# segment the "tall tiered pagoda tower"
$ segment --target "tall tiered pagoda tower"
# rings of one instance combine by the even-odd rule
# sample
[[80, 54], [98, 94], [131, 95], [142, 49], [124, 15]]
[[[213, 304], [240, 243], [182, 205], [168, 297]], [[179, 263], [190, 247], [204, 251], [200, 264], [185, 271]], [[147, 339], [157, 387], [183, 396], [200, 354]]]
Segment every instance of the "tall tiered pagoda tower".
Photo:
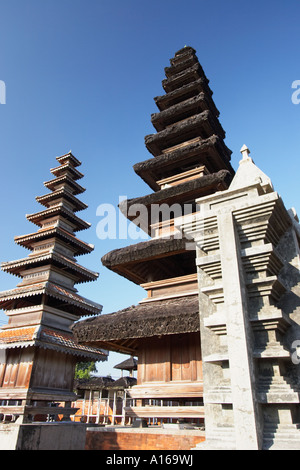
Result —
[[[61, 414], [66, 417], [77, 412], [69, 406], [76, 396], [73, 391], [74, 370], [77, 362], [106, 360], [106, 355], [103, 351], [78, 345], [69, 327], [82, 316], [100, 314], [102, 306], [80, 296], [74, 285], [97, 280], [98, 274], [78, 264], [75, 256], [91, 253], [93, 246], [77, 238], [76, 232], [86, 229], [91, 225], [78, 217], [76, 213], [88, 207], [76, 197], [85, 190], [78, 182], [84, 175], [77, 169], [81, 162], [70, 152], [57, 158], [59, 165], [50, 171], [55, 177], [43, 184], [51, 191], [35, 199], [46, 208], [41, 211], [27, 216], [28, 220], [38, 226], [37, 232], [15, 237], [15, 242], [30, 251], [28, 257], [14, 261], [4, 262], [1, 266], [3, 271], [18, 276], [21, 280], [15, 289], [0, 293], [0, 306], [9, 318], [8, 324], [0, 329], [0, 347], [2, 351], [0, 366], [0, 416], [5, 420], [13, 420], [18, 416], [26, 422], [34, 421], [36, 415]], [[56, 409], [53, 404], [65, 402], [65, 407]]]
[[[150, 417], [203, 419], [202, 357], [200, 345], [197, 277], [195, 258], [195, 249], [187, 249], [187, 243], [175, 229], [176, 218], [187, 206], [191, 212], [196, 210], [195, 199], [227, 189], [234, 173], [230, 163], [231, 152], [224, 143], [225, 133], [218, 119], [219, 113], [213, 101], [209, 81], [205, 75], [193, 48], [185, 47], [177, 52], [165, 70], [166, 78], [161, 82], [166, 94], [155, 98], [159, 112], [152, 115], [152, 122], [157, 132], [145, 137], [146, 147], [152, 155], [150, 159], [134, 165], [134, 170], [154, 191], [149, 195], [123, 201], [120, 205], [120, 209], [128, 219], [136, 223], [142, 221], [135, 212], [134, 208], [145, 208], [147, 215], [141, 228], [153, 237], [148, 241], [143, 242], [110, 252], [102, 258], [103, 265], [147, 290], [147, 296], [137, 305], [117, 312], [81, 322], [75, 326], [76, 335], [80, 343], [138, 356], [137, 385], [128, 392], [135, 401], [135, 405], [126, 411], [130, 414], [142, 418]], [[153, 208], [170, 207], [171, 211], [161, 211], [154, 217]], [[157, 406], [148, 407], [149, 399], [157, 400]], [[172, 402], [173, 406], [166, 406], [167, 402]]]

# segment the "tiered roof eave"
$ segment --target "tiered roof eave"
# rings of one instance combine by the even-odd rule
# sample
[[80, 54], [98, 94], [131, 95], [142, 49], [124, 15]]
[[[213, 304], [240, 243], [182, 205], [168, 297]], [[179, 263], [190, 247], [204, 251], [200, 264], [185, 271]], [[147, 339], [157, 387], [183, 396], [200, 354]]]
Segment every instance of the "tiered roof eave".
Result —
[[90, 228], [91, 224], [76, 216], [72, 210], [60, 203], [43, 211], [27, 214], [26, 215], [27, 220], [33, 223], [38, 226], [42, 227], [44, 223], [42, 223], [45, 219], [59, 215], [65, 218], [69, 221], [74, 225], [74, 232], [84, 230]]
[[222, 139], [218, 135], [214, 134], [203, 140], [195, 140], [187, 145], [159, 155], [138, 163], [133, 166], [134, 171], [155, 191], [159, 190], [161, 186], [156, 182], [164, 177], [177, 173], [176, 170], [180, 172], [196, 164], [200, 165], [200, 161], [211, 172], [218, 171], [218, 169], [225, 168], [233, 175], [234, 171], [230, 163], [231, 152], [227, 147]]
[[37, 296], [41, 296], [45, 294], [52, 298], [57, 299], [66, 304], [74, 305], [77, 309], [73, 311], [73, 314], [78, 316], [99, 315], [103, 309], [102, 305], [99, 304], [79, 295], [76, 291], [72, 291], [64, 287], [49, 281], [38, 283], [26, 286], [22, 286], [5, 291], [0, 292], [0, 308], [7, 310], [7, 306], [14, 300], [19, 299], [31, 298]]
[[159, 300], [155, 302], [136, 305], [110, 314], [102, 315], [98, 317], [84, 320], [75, 324], [73, 328], [73, 331], [77, 340], [80, 344], [86, 344], [95, 347], [105, 348], [108, 343], [110, 350], [134, 355], [136, 354], [139, 341], [149, 337], [169, 335], [195, 332], [199, 331], [200, 325], [199, 324], [198, 301], [197, 295], [182, 297], [174, 299]]
[[58, 237], [73, 248], [75, 256], [91, 253], [94, 249], [94, 245], [85, 242], [81, 240], [66, 230], [60, 227], [53, 227], [48, 229], [41, 229], [36, 232], [24, 235], [14, 237], [15, 243], [28, 249], [31, 250], [33, 249], [33, 242], [39, 241], [47, 239], [51, 237]]
[[68, 189], [63, 188], [52, 191], [51, 193], [36, 197], [36, 201], [48, 208], [50, 207], [49, 203], [50, 203], [54, 200], [60, 198], [67, 201], [73, 205], [74, 207], [74, 212], [80, 211], [85, 209], [88, 207], [85, 203], [81, 201], [67, 190]]
[[75, 167], [79, 166], [83, 163], [80, 161], [73, 155], [71, 151], [63, 155], [59, 156], [56, 157], [56, 160], [60, 163], [67, 161], [71, 161]]
[[64, 174], [66, 175], [59, 176], [53, 179], [44, 182], [44, 186], [48, 188], [49, 189], [54, 190], [57, 186], [65, 183], [71, 187], [73, 191], [73, 195], [81, 194], [81, 193], [85, 192], [86, 189], [80, 185], [74, 180], [69, 176], [71, 175]]
[[86, 268], [79, 264], [75, 261], [59, 253], [52, 252], [48, 253], [40, 254], [12, 261], [4, 262], [1, 263], [1, 269], [5, 272], [13, 274], [17, 276], [22, 277], [21, 273], [24, 269], [36, 266], [39, 266], [53, 264], [57, 265], [61, 267], [71, 274], [77, 277], [76, 283], [88, 282], [89, 281], [94, 281], [98, 278], [99, 274]]

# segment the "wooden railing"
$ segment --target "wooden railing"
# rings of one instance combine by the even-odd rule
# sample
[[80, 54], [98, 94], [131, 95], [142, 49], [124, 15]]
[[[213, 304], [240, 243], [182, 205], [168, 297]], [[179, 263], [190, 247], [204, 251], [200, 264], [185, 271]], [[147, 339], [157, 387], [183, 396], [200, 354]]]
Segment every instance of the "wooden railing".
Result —
[[203, 396], [203, 386], [202, 382], [196, 382], [182, 383], [149, 383], [135, 386], [127, 390], [127, 397], [131, 402], [129, 407], [126, 403], [125, 410], [125, 415], [132, 418], [153, 418], [162, 419], [166, 418], [175, 419], [187, 418], [200, 419], [204, 419], [204, 408], [202, 400]]
[[144, 406], [137, 406], [125, 407], [125, 411], [126, 415], [130, 417], [147, 418], [178, 418], [176, 419], [185, 418], [204, 418], [204, 406], [164, 406], [146, 405]]
[[3, 415], [3, 421], [7, 420], [7, 417], [10, 417], [10, 421], [15, 421], [18, 417], [22, 417], [24, 421], [34, 421], [35, 416], [44, 416], [48, 422], [51, 418], [49, 417], [54, 417], [54, 421], [58, 415], [63, 416], [63, 420], [70, 420], [70, 416], [75, 414], [79, 408], [74, 408], [70, 406], [45, 406], [39, 405], [35, 406], [31, 405], [6, 405], [4, 406], [0, 406], [0, 415]]

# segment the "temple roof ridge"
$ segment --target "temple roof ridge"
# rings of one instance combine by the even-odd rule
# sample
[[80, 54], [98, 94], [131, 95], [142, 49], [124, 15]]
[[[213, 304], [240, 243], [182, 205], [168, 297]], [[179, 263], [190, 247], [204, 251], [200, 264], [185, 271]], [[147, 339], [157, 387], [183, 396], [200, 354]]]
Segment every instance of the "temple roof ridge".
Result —
[[44, 282], [28, 285], [20, 286], [15, 288], [0, 292], [0, 306], [3, 308], [2, 304], [7, 301], [22, 298], [29, 296], [40, 295], [45, 293], [51, 297], [58, 298], [58, 299], [84, 309], [90, 313], [84, 313], [84, 315], [91, 315], [100, 314], [103, 307], [99, 304], [84, 297], [78, 294], [76, 290], [74, 291], [50, 281], [44, 281]]
[[58, 176], [50, 180], [43, 182], [44, 186], [51, 190], [57, 186], [57, 185], [65, 183], [65, 185], [68, 185], [72, 186], [73, 191], [73, 195], [79, 194], [85, 192], [86, 189], [80, 185], [73, 179], [67, 174], [63, 174], [65, 175]]
[[86, 229], [92, 225], [90, 223], [76, 216], [75, 213], [61, 203], [56, 204], [56, 205], [41, 211], [30, 214], [26, 214], [26, 219], [39, 226], [41, 226], [41, 220], [44, 220], [49, 217], [58, 213], [64, 217], [70, 218], [72, 222], [76, 225], [76, 231]]
[[52, 260], [57, 262], [72, 270], [74, 270], [79, 274], [77, 275], [83, 276], [84, 280], [88, 280], [89, 279], [94, 280], [98, 278], [99, 274], [87, 268], [86, 268], [70, 258], [63, 255], [63, 254], [50, 250], [52, 251], [42, 254], [30, 255], [27, 257], [11, 261], [3, 262], [0, 264], [2, 270], [7, 272], [11, 272], [16, 275], [20, 275], [19, 271], [30, 264], [39, 263]]
[[50, 169], [50, 172], [55, 175], [60, 173], [63, 171], [71, 171], [73, 174], [73, 178], [75, 179], [79, 179], [83, 178], [84, 175], [78, 170], [69, 162], [67, 160], [67, 162], [58, 166], [54, 167]]
[[[76, 211], [83, 210], [87, 208], [87, 204], [83, 202], [71, 193], [67, 188], [63, 187], [64, 188], [57, 189], [50, 192], [41, 196], [36, 196], [36, 201], [43, 205], [47, 207], [49, 207], [47, 204], [47, 200], [52, 200], [59, 197], [62, 197], [66, 199], [69, 199], [70, 202], [76, 205]], [[75, 208], [74, 211], [75, 213]]]
[[[61, 227], [56, 226], [51, 228], [41, 229], [36, 232], [31, 233], [23, 235], [16, 236], [14, 237], [15, 243], [24, 247], [30, 249], [30, 242], [36, 240], [46, 238], [53, 236], [58, 235], [65, 239], [70, 243], [74, 244], [83, 249], [83, 252], [90, 252], [94, 250], [94, 245], [90, 243], [84, 241], [78, 238], [77, 237]], [[80, 254], [82, 253], [77, 253], [76, 256]]]
[[71, 160], [74, 166], [79, 166], [83, 163], [80, 161], [73, 155], [71, 149], [69, 152], [63, 155], [59, 156], [56, 157], [56, 160], [60, 163], [66, 160]]

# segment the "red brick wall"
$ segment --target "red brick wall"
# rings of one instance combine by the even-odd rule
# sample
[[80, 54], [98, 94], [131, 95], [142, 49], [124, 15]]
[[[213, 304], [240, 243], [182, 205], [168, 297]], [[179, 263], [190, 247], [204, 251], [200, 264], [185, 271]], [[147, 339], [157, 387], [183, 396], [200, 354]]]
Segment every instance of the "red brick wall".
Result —
[[87, 430], [87, 433], [85, 449], [88, 450], [190, 450], [205, 439], [204, 435], [189, 435], [188, 433], [184, 435], [168, 434], [162, 433], [132, 432], [128, 432], [108, 431], [110, 432], [92, 431]]

